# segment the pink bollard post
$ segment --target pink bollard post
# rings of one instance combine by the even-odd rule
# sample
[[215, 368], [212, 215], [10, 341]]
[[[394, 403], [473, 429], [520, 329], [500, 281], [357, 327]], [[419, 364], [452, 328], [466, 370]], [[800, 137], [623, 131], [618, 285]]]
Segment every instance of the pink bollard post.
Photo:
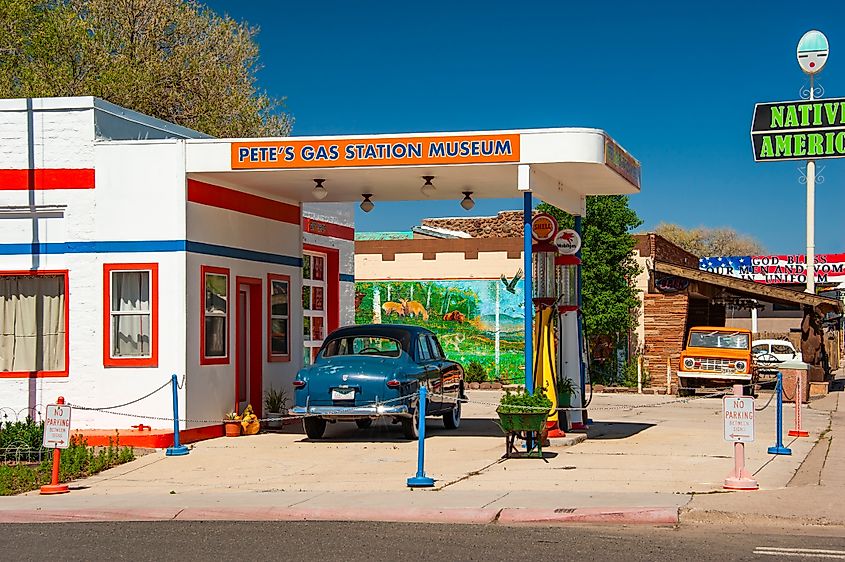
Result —
[[[736, 442], [734, 448], [735, 461], [733, 470], [724, 481], [723, 488], [731, 490], [755, 490], [759, 489], [759, 485], [757, 481], [753, 479], [751, 475], [745, 467], [744, 450], [744, 443]], [[733, 396], [743, 396], [743, 385], [733, 385]]]
[[794, 398], [795, 411], [794, 420], [794, 429], [788, 431], [788, 436], [799, 437], [808, 437], [809, 433], [801, 428], [801, 407], [803, 399], [803, 378], [800, 370], [796, 375], [796, 382], [794, 390], [795, 397]]

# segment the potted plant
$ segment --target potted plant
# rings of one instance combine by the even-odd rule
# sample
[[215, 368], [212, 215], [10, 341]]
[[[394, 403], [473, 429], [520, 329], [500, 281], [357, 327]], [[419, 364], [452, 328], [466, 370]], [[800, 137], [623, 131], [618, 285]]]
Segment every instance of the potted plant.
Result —
[[538, 390], [533, 394], [529, 394], [523, 390], [516, 392], [507, 391], [501, 398], [497, 411], [501, 424], [502, 429], [506, 432], [525, 431], [542, 431], [545, 427], [545, 423], [552, 407], [552, 402], [543, 391]]
[[287, 410], [286, 406], [288, 399], [287, 393], [283, 389], [277, 390], [271, 386], [264, 394], [264, 404], [267, 417], [271, 418], [275, 418], [268, 421], [267, 426], [271, 428], [277, 428], [282, 426], [282, 422], [281, 417], [286, 414]]
[[224, 423], [225, 435], [228, 437], [233, 437], [240, 436], [242, 427], [240, 417], [236, 411], [231, 411], [224, 416]]
[[577, 390], [572, 379], [565, 378], [556, 382], [557, 404], [559, 408], [571, 407], [571, 400], [572, 396], [577, 395]]
[[253, 410], [251, 405], [249, 403], [240, 417], [240, 423], [242, 427], [242, 431], [243, 435], [254, 435], [258, 433], [260, 429], [260, 422]]

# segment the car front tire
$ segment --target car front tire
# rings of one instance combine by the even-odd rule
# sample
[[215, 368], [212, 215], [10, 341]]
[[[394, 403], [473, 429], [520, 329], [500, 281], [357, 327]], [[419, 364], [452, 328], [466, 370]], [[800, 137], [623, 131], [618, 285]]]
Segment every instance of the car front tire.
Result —
[[459, 428], [461, 420], [461, 403], [457, 402], [453, 408], [448, 412], [443, 415], [443, 419], [444, 427], [449, 430], [453, 430]]
[[309, 439], [319, 439], [323, 437], [326, 427], [326, 420], [319, 417], [307, 417], [303, 419], [303, 424], [306, 434]]

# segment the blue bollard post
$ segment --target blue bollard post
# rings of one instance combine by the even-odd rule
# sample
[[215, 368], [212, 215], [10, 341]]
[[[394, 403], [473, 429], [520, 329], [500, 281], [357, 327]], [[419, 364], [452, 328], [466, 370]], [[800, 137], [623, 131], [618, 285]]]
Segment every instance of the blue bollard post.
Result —
[[768, 448], [768, 453], [774, 455], [791, 455], [792, 451], [788, 448], [783, 446], [782, 439], [782, 427], [783, 423], [782, 400], [783, 385], [782, 373], [778, 371], [777, 376], [776, 392], [777, 406], [777, 426], [776, 445]]
[[427, 390], [423, 384], [420, 388], [419, 393], [418, 412], [419, 416], [418, 435], [418, 466], [416, 476], [407, 479], [407, 486], [412, 488], [423, 487], [434, 487], [434, 479], [425, 476], [424, 465], [425, 418], [425, 410]]
[[172, 447], [167, 448], [166, 452], [166, 456], [181, 456], [189, 454], [189, 449], [184, 445], [180, 444], [179, 424], [178, 405], [178, 393], [177, 395], [178, 386], [177, 375], [173, 373], [171, 382], [172, 390], [174, 429], [174, 443]]

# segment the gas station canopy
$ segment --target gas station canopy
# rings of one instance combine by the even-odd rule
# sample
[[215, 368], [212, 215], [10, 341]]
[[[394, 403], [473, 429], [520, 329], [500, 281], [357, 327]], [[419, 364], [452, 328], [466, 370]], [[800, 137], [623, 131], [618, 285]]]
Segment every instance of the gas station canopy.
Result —
[[535, 197], [575, 214], [584, 215], [586, 195], [632, 194], [640, 191], [640, 164], [602, 130], [581, 128], [548, 129], [337, 137], [297, 137], [254, 139], [194, 139], [186, 141], [186, 166], [190, 178], [254, 193], [301, 202], [314, 201], [314, 179], [321, 178], [327, 193], [324, 202], [358, 202], [364, 194], [372, 194], [373, 202], [421, 199], [422, 176], [432, 176], [435, 189], [427, 198], [461, 200], [464, 192], [472, 192], [472, 198], [514, 198], [529, 190]]

